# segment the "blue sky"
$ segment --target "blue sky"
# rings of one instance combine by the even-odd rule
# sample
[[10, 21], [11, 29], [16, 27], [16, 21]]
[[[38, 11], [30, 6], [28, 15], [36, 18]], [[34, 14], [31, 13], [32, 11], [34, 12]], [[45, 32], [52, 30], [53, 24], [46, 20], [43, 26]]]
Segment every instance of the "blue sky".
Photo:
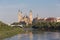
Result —
[[20, 9], [24, 15], [29, 15], [29, 11], [32, 10], [33, 12], [33, 17], [36, 17], [38, 13], [39, 17], [59, 17], [60, 15], [60, 0], [0, 0], [0, 20], [4, 21], [5, 22], [10, 23], [14, 22], [18, 20], [17, 15], [18, 10]]

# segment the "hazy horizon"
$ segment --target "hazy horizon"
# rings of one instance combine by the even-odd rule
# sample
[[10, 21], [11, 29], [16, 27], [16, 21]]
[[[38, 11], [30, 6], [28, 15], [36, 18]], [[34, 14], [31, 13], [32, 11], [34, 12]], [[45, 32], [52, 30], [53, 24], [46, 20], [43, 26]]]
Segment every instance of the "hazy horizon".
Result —
[[22, 11], [23, 15], [29, 15], [29, 11], [32, 10], [33, 14], [33, 17], [36, 17], [38, 13], [39, 17], [60, 17], [60, 10], [59, 12], [60, 8], [60, 0], [0, 0], [0, 20], [7, 23], [17, 22], [18, 20], [17, 16], [18, 18], [18, 10], [20, 9]]

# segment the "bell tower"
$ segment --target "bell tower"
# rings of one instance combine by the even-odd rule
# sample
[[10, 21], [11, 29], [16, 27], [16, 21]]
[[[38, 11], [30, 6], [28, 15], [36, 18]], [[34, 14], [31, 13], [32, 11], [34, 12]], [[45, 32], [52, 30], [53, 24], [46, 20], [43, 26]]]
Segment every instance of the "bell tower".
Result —
[[33, 18], [32, 14], [32, 10], [30, 10], [30, 12], [29, 19], [30, 19], [29, 23], [32, 24]]
[[22, 20], [22, 13], [19, 9], [18, 11], [18, 22], [21, 22]]

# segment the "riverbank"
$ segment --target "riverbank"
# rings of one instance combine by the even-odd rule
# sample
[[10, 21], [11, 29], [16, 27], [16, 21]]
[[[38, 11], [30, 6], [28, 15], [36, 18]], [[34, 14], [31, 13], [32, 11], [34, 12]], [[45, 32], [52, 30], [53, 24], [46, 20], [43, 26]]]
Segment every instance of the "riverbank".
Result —
[[60, 22], [38, 22], [34, 24], [34, 22], [32, 26], [33, 29], [37, 29], [43, 31], [60, 31]]
[[4, 38], [10, 37], [15, 35], [18, 34], [23, 33], [25, 31], [21, 28], [17, 27], [12, 27], [0, 21], [0, 40]]
[[[17, 35], [17, 34], [25, 33], [25, 31], [27, 31], [28, 29], [30, 29], [29, 31], [33, 30], [32, 31], [36, 31], [37, 30], [38, 32], [45, 32], [48, 31], [49, 32], [49, 31], [53, 31], [54, 32], [54, 31], [57, 31], [57, 32], [60, 31], [60, 23], [53, 22], [51, 23], [51, 22], [37, 22], [37, 23], [33, 23], [32, 25], [24, 26], [24, 28], [21, 28], [16, 26], [16, 27], [12, 27], [2, 22], [0, 22], [0, 39], [7, 38], [7, 37], [11, 37], [11, 36]], [[31, 27], [32, 29], [30, 29]], [[27, 29], [27, 28], [29, 28]], [[26, 29], [25, 29], [26, 28]]]
[[3, 29], [5, 30], [0, 30], [0, 39], [1, 39], [13, 36], [17, 34], [23, 33], [23, 30], [20, 28], [12, 28], [11, 30], [7, 30]]

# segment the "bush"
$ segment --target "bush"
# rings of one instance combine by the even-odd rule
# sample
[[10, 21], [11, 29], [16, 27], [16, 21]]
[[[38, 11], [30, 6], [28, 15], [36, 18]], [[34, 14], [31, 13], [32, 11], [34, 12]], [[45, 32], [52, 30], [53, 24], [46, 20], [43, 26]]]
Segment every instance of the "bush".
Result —
[[56, 30], [60, 30], [60, 22], [38, 22], [35, 24], [33, 24], [32, 28], [35, 28], [36, 30], [36, 28], [40, 30], [42, 30], [43, 29], [48, 31], [49, 29], [51, 31]]

